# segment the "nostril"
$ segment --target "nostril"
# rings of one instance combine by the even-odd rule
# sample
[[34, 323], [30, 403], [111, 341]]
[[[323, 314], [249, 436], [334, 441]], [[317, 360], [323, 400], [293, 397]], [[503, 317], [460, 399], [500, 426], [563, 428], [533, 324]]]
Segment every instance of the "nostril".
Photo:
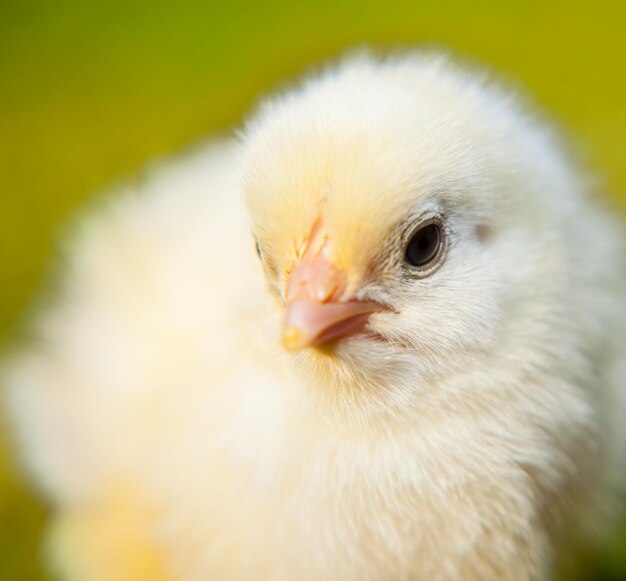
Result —
[[287, 283], [286, 296], [288, 301], [301, 300], [307, 300], [324, 303], [341, 297], [346, 287], [346, 275], [321, 254], [305, 254], [295, 266], [289, 275]]

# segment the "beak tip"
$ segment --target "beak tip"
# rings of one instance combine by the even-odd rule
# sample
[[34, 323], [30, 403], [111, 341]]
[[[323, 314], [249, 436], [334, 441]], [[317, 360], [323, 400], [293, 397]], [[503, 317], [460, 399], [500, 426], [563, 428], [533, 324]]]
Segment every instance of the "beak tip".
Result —
[[293, 325], [288, 325], [284, 330], [282, 340], [285, 348], [290, 351], [296, 351], [301, 349], [307, 345], [307, 341], [302, 332], [299, 328]]

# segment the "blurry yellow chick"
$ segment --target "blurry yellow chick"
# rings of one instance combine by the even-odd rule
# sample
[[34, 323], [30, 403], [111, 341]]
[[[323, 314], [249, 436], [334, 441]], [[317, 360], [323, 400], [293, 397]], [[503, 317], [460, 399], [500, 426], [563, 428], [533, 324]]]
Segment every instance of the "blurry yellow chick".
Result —
[[572, 167], [551, 131], [527, 114], [511, 95], [442, 56], [419, 53], [381, 60], [364, 55], [350, 57], [291, 91], [266, 102], [246, 126], [239, 144], [223, 141], [169, 164], [85, 223], [73, 243], [58, 300], [37, 318], [35, 340], [7, 369], [9, 400], [17, 437], [36, 483], [57, 508], [48, 543], [53, 568], [67, 581], [444, 580], [551, 578], [560, 546], [592, 532], [615, 507], [624, 461], [626, 390], [626, 320], [624, 247], [618, 226], [588, 198], [589, 180]]

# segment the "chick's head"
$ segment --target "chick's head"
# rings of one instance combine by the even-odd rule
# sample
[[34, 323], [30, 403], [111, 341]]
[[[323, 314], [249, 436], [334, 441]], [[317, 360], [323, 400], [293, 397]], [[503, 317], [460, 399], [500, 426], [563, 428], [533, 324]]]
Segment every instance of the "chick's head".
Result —
[[546, 212], [539, 191], [552, 191], [566, 172], [548, 137], [526, 118], [508, 95], [439, 56], [419, 55], [381, 61], [362, 56], [348, 60], [286, 95], [264, 104], [244, 134], [243, 187], [259, 251], [271, 288], [284, 307], [283, 342], [300, 357], [348, 363], [356, 371], [381, 369], [393, 361], [412, 361], [413, 373], [437, 374], [456, 369], [470, 357], [494, 348], [504, 320], [510, 327], [516, 325], [513, 304], [522, 273], [532, 267], [533, 253]]

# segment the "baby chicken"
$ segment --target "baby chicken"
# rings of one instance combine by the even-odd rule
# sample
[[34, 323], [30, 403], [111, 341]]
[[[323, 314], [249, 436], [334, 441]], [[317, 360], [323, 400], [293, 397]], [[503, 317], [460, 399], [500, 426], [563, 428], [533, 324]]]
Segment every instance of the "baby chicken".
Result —
[[352, 56], [295, 89], [266, 102], [246, 126], [239, 144], [226, 140], [174, 162], [116, 198], [111, 207], [86, 221], [74, 240], [57, 300], [36, 319], [36, 338], [7, 368], [7, 385], [16, 435], [35, 480], [56, 508], [47, 546], [59, 578], [72, 581], [341, 580], [550, 579], [561, 548], [598, 529], [615, 508], [623, 474], [626, 396], [626, 319], [624, 249], [619, 226], [589, 198], [590, 181], [573, 167], [551, 130], [525, 112], [516, 99], [485, 78], [439, 55], [417, 53], [382, 60], [365, 55]]

